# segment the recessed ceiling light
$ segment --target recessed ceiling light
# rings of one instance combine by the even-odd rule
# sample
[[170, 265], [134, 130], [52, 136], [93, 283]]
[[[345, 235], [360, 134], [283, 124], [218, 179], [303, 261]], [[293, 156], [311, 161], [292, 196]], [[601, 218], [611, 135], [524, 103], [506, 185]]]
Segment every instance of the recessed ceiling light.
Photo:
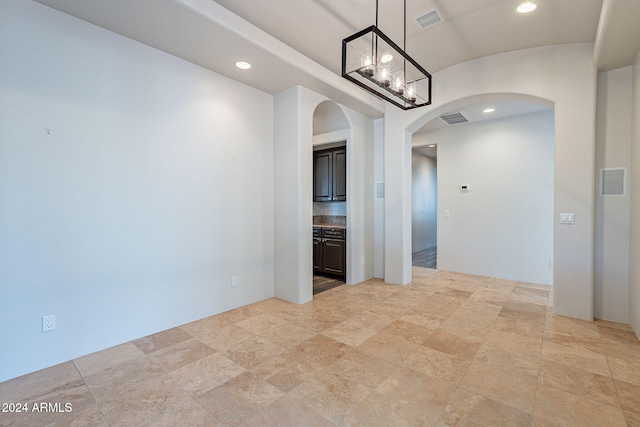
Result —
[[239, 61], [235, 63], [236, 67], [240, 69], [246, 70], [251, 68], [251, 64], [247, 62], [243, 61]]
[[381, 57], [380, 62], [383, 63], [388, 63], [392, 61], [393, 57], [393, 55], [389, 54], [385, 54]]
[[487, 108], [482, 111], [484, 113], [491, 113], [495, 111], [495, 108]]
[[435, 148], [436, 146], [436, 144], [431, 144], [426, 146], [429, 148]]
[[520, 4], [517, 8], [517, 12], [522, 13], [522, 14], [529, 13], [533, 11], [537, 8], [536, 4], [532, 2], [527, 2]]

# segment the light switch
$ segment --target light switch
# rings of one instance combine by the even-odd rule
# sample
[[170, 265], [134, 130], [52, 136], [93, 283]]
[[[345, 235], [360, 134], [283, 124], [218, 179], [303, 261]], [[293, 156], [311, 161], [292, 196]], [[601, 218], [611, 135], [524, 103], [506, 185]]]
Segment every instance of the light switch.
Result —
[[448, 210], [444, 210], [443, 214], [444, 216], [444, 218], [449, 218], [450, 216], [450, 211]]
[[560, 216], [560, 224], [573, 224], [575, 223], [574, 218], [574, 213], [561, 213]]

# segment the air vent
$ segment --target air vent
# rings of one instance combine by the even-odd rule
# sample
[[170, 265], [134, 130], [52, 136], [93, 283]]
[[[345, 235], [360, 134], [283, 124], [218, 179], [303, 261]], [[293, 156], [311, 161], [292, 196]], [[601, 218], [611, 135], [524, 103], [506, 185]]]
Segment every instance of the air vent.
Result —
[[452, 112], [454, 113], [449, 113], [439, 116], [440, 119], [447, 124], [450, 125], [469, 122], [468, 121], [468, 119], [461, 113], [463, 112]]
[[431, 26], [436, 24], [442, 21], [442, 20], [436, 10], [433, 10], [429, 12], [416, 18], [416, 21], [421, 29], [424, 29]]

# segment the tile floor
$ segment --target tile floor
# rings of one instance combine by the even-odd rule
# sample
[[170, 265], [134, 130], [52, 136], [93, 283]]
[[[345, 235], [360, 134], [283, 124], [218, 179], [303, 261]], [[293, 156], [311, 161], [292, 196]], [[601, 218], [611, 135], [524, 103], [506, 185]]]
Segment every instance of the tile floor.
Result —
[[[295, 305], [274, 298], [152, 335], [0, 384], [0, 402], [45, 402], [62, 404], [55, 413], [0, 413], [0, 425], [35, 426], [327, 426], [640, 426], [640, 343], [628, 326], [601, 321], [586, 322], [551, 314], [549, 288], [531, 284], [414, 268], [414, 283], [404, 287], [388, 285], [376, 279], [356, 286], [342, 286], [320, 294], [309, 304]], [[72, 412], [64, 412], [64, 403], [72, 403]]]

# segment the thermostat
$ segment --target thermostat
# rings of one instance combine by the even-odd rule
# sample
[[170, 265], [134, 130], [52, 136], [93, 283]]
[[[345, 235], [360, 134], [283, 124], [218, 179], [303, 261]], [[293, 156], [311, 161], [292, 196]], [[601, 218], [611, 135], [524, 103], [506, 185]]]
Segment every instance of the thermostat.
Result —
[[468, 185], [461, 185], [460, 187], [460, 191], [463, 192], [469, 192], [470, 190], [470, 186]]

